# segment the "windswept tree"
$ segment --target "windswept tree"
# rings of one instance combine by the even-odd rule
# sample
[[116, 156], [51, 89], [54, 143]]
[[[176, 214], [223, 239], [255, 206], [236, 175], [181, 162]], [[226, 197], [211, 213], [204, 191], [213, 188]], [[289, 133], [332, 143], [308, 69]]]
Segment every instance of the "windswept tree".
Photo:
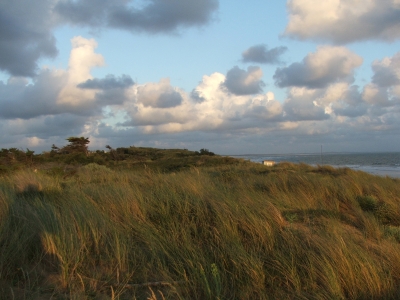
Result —
[[112, 158], [112, 159], [116, 161], [118, 159], [118, 155], [117, 151], [110, 146], [111, 145], [107, 145], [104, 147], [110, 150], [110, 154]]
[[84, 153], [87, 157], [88, 155], [88, 146], [86, 146], [90, 143], [89, 138], [81, 137], [70, 137], [66, 139], [69, 143], [68, 145], [64, 146], [61, 150], [62, 153]]
[[35, 151], [30, 150], [28, 147], [25, 153], [26, 157], [26, 162], [31, 164], [33, 163], [33, 159], [34, 153]]
[[51, 148], [51, 153], [59, 153], [60, 149], [61, 148], [57, 147], [54, 143]]

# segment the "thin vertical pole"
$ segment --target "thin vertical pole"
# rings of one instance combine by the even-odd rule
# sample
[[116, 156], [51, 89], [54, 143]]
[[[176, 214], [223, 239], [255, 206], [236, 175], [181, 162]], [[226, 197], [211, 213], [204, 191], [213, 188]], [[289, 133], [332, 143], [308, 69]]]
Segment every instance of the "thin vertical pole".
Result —
[[321, 152], [320, 156], [321, 160], [321, 166], [323, 164], [323, 160], [322, 151], [322, 144], [321, 147]]

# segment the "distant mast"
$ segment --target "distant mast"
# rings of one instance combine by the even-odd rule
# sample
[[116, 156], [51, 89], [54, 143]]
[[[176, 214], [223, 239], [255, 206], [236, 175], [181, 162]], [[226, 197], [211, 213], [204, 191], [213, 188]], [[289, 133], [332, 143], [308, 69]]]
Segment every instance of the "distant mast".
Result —
[[322, 151], [322, 144], [321, 146], [321, 150], [320, 154], [321, 162], [321, 166], [323, 164], [323, 160]]

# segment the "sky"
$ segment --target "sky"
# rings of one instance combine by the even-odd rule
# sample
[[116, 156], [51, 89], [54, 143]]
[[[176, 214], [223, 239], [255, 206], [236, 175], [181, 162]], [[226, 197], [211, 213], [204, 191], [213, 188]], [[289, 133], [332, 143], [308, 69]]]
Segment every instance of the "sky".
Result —
[[322, 148], [327, 152], [400, 152], [400, 0], [298, 0], [278, 1], [252, 0], [245, 1], [209, 0], [0, 0], [0, 148], [31, 149], [37, 153], [50, 150], [53, 144], [59, 147], [67, 144], [66, 138], [73, 136], [87, 136], [91, 142], [88, 148], [104, 150], [106, 145], [116, 148], [133, 146], [197, 150], [204, 148], [221, 155], [252, 154], [316, 153]]

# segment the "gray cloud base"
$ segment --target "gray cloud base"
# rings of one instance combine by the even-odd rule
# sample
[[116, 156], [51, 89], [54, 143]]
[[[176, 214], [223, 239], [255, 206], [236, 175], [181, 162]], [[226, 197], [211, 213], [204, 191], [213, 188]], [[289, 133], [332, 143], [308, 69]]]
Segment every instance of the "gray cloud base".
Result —
[[111, 12], [108, 18], [108, 23], [110, 27], [125, 29], [131, 31], [145, 31], [154, 33], [173, 32], [183, 26], [197, 26], [207, 24], [211, 19], [213, 14], [217, 9], [219, 5], [217, 0], [205, 0], [201, 1], [193, 0], [171, 0], [167, 2], [160, 0], [151, 0], [144, 8], [138, 9], [123, 7], [118, 7]]
[[122, 76], [118, 78], [113, 75], [107, 75], [105, 78], [101, 79], [96, 78], [94, 79], [89, 79], [86, 81], [77, 85], [79, 88], [86, 89], [98, 89], [103, 90], [118, 89], [122, 89], [127, 88], [133, 85], [134, 85], [134, 83], [131, 77], [127, 75], [122, 75]]
[[226, 79], [223, 85], [232, 93], [236, 95], [249, 95], [258, 93], [262, 91], [262, 87], [265, 86], [264, 82], [259, 79], [262, 77], [262, 72], [260, 68], [255, 66], [248, 67], [247, 71], [240, 69], [237, 65], [227, 72]]
[[58, 53], [56, 46], [56, 41], [52, 33], [53, 26], [52, 17], [48, 11], [50, 1], [42, 0], [32, 1], [15, 0], [11, 1], [0, 1], [0, 69], [6, 71], [15, 76], [34, 76], [38, 68], [36, 61], [41, 57], [55, 57]]
[[30, 119], [42, 116], [57, 115], [68, 113], [83, 116], [91, 116], [101, 114], [102, 107], [109, 105], [119, 105], [126, 101], [125, 90], [133, 85], [133, 81], [127, 76], [116, 77], [112, 76], [108, 76], [104, 79], [94, 79], [90, 81], [86, 81], [83, 85], [89, 85], [88, 89], [100, 89], [93, 102], [87, 102], [83, 101], [78, 105], [70, 105], [56, 102], [68, 79], [68, 74], [58, 75], [54, 75], [50, 70], [42, 70], [35, 78], [33, 84], [28, 84], [24, 79], [12, 79], [6, 84], [0, 81], [0, 108], [0, 119]]
[[80, 0], [76, 1], [68, 0], [61, 0], [57, 2], [54, 8], [54, 12], [59, 16], [62, 22], [70, 23], [74, 25], [88, 26], [95, 27], [101, 27], [106, 26], [108, 17], [111, 12], [119, 8], [123, 9], [126, 1], [122, 0], [115, 0], [111, 1], [105, 0]]
[[376, 84], [381, 87], [387, 87], [400, 84], [400, 52], [396, 54], [391, 58], [386, 58], [386, 62], [376, 61], [372, 64], [372, 69], [374, 73], [372, 80], [372, 82]]
[[156, 0], [151, 0], [147, 1], [144, 7], [135, 7], [133, 1], [81, 0], [76, 1], [68, 0], [64, 0], [57, 3], [55, 10], [61, 17], [66, 22], [94, 27], [109, 27], [133, 31], [144, 31], [152, 33], [160, 33], [173, 32], [184, 26], [197, 26], [206, 24], [212, 19], [212, 15], [218, 8], [219, 4], [217, 0], [205, 0], [201, 1], [191, 0], [172, 0], [168, 1]]
[[58, 54], [55, 37], [52, 32], [56, 27], [66, 23], [74, 25], [87, 26], [95, 29], [110, 28], [116, 28], [131, 31], [143, 31], [151, 33], [174, 33], [183, 28], [204, 25], [211, 21], [219, 5], [218, 0], [171, 0], [167, 2], [160, 0], [149, 0], [143, 8], [134, 8], [131, 0], [79, 0], [75, 1], [69, 0], [52, 1], [48, 0], [13, 0], [13, 1], [0, 1], [0, 69], [14, 76], [23, 76], [32, 77], [36, 75], [38, 70], [37, 61], [43, 57], [54, 57]]
[[251, 63], [272, 64], [277, 64], [281, 63], [280, 56], [287, 51], [287, 47], [282, 46], [273, 48], [269, 50], [266, 45], [260, 44], [262, 45], [257, 45], [253, 46], [246, 50], [242, 54], [242, 61], [246, 63]]

